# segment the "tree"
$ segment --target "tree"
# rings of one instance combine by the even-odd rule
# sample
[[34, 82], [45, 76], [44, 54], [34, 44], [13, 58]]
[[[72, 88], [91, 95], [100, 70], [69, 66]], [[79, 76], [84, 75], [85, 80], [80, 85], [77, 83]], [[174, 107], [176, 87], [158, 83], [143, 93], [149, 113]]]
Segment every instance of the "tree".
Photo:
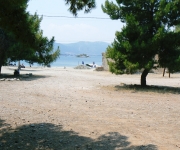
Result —
[[28, 19], [31, 23], [31, 28], [34, 32], [35, 37], [34, 42], [35, 44], [31, 46], [32, 45], [27, 45], [27, 44], [23, 42], [18, 40], [11, 32], [6, 32], [2, 29], [0, 30], [2, 34], [0, 34], [0, 42], [3, 43], [5, 43], [0, 46], [0, 55], [1, 59], [0, 63], [0, 67], [7, 62], [7, 60], [13, 61], [24, 60], [30, 62], [35, 62], [41, 64], [45, 66], [48, 65], [57, 59], [60, 54], [60, 52], [59, 48], [55, 51], [53, 50], [54, 38], [53, 36], [53, 38], [49, 40], [48, 38], [43, 36], [43, 31], [36, 27], [39, 26], [42, 19], [42, 18], [43, 17], [39, 18], [36, 13], [35, 15], [30, 15]]
[[180, 30], [180, 25], [177, 25], [175, 28], [175, 32], [179, 32]]
[[95, 9], [96, 4], [95, 6], [95, 0], [77, 0], [79, 1], [75, 0], [65, 0], [66, 4], [69, 5], [70, 5], [69, 11], [76, 16], [78, 11], [83, 10], [83, 8], [85, 13], [86, 13], [90, 12], [94, 7]]
[[[39, 25], [38, 20], [35, 24], [33, 21], [38, 17], [34, 15], [31, 15], [26, 11], [28, 2], [30, 0], [20, 0], [16, 1], [8, 0], [0, 0], [1, 7], [0, 8], [0, 59], [0, 70], [2, 65], [7, 58], [5, 57], [6, 55], [10, 56], [9, 53], [14, 54], [10, 58], [13, 60], [15, 60], [26, 57], [27, 60], [29, 60], [31, 56], [31, 59], [39, 63], [42, 63], [42, 60], [44, 65], [51, 62], [56, 59], [59, 54], [59, 51], [52, 53], [50, 49], [52, 49], [52, 43], [54, 42], [54, 38], [50, 40], [46, 39], [48, 38], [43, 38], [41, 34], [42, 32], [43, 31], [38, 32], [41, 36], [40, 35], [41, 39], [37, 40], [37, 31], [39, 31]], [[93, 0], [77, 0], [79, 1], [71, 0], [65, 0], [66, 4], [70, 6], [69, 10], [72, 14], [76, 16], [78, 11], [83, 10], [83, 8], [85, 13], [90, 12], [92, 8], [95, 8], [95, 1]], [[11, 43], [11, 50], [9, 50], [9, 45], [8, 47], [9, 42], [11, 42], [16, 43], [13, 47]], [[35, 50], [39, 49], [39, 52], [35, 52], [34, 49]], [[46, 50], [42, 50], [43, 47], [42, 44]], [[23, 54], [28, 54], [26, 53], [31, 54], [31, 55], [25, 55]], [[43, 59], [37, 59], [38, 57]], [[47, 44], [49, 46], [44, 46]], [[27, 59], [27, 56], [29, 57], [28, 59]], [[41, 48], [37, 47], [40, 46]]]
[[[151, 69], [153, 68], [155, 63], [157, 63], [164, 67], [168, 68], [172, 71], [178, 70], [180, 67], [178, 67], [180, 52], [178, 49], [180, 43], [178, 39], [180, 39], [180, 32], [175, 33], [170, 29], [174, 26], [180, 23], [180, 11], [178, 11], [180, 4], [179, 0], [167, 1], [169, 0], [135, 0], [116, 0], [117, 4], [115, 4], [106, 0], [105, 4], [102, 8], [103, 12], [109, 15], [111, 19], [119, 19], [126, 24], [120, 32], [116, 31], [116, 37], [113, 43], [107, 49], [107, 57], [111, 58], [113, 61], [109, 63], [110, 67], [110, 71], [117, 74], [130, 73], [134, 73], [135, 71], [143, 69], [141, 76], [141, 85], [146, 87], [146, 77]], [[157, 53], [159, 57], [158, 61], [154, 59]], [[168, 53], [172, 57], [170, 58], [168, 57]]]
[[1, 7], [0, 10], [0, 27], [6, 32], [10, 32], [14, 35], [17, 40], [22, 42], [27, 45], [31, 45], [31, 46], [35, 45], [35, 40], [34, 42], [35, 36], [35, 31], [39, 29], [39, 26], [36, 26], [36, 28], [31, 28], [32, 26], [31, 27], [32, 20], [29, 19], [29, 15], [31, 15], [27, 12], [26, 11], [28, 0], [20, 0], [16, 1], [8, 0], [0, 0]]
[[159, 58], [158, 61], [159, 66], [163, 68], [167, 68], [169, 73], [169, 77], [170, 77], [170, 73], [174, 73], [175, 72], [180, 71], [180, 51], [179, 47], [180, 43], [180, 34], [177, 32], [170, 31], [167, 33], [168, 32], [161, 33], [162, 39], [161, 36], [159, 41], [160, 47], [160, 49], [158, 53]]
[[7, 59], [6, 54], [7, 50], [9, 46], [9, 40], [8, 36], [5, 31], [0, 28], [0, 75], [1, 73], [1, 68], [4, 63], [5, 65], [6, 57]]
[[[26, 11], [28, 5], [27, 5], [29, 0], [20, 0], [16, 1], [12, 0], [0, 0], [0, 6], [1, 4], [0, 11], [0, 27], [7, 32], [12, 32], [16, 38], [18, 40], [24, 43], [24, 44], [31, 45], [35, 44], [35, 40], [34, 42], [35, 36], [34, 32], [31, 28], [31, 22], [28, 18], [30, 14]], [[66, 5], [70, 5], [69, 10], [72, 14], [76, 16], [78, 11], [83, 10], [84, 8], [84, 12], [88, 12], [91, 11], [92, 8], [95, 8], [95, 1], [93, 0], [77, 0], [79, 1], [73, 0], [65, 0]]]

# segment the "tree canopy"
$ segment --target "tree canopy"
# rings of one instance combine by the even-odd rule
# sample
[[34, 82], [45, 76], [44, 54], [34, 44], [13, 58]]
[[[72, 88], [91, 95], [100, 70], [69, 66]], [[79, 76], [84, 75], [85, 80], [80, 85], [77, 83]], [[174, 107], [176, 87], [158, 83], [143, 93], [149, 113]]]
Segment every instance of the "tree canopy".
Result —
[[[16, 1], [12, 0], [0, 0], [1, 7], [0, 10], [0, 27], [4, 29], [6, 31], [11, 32], [15, 35], [16, 39], [21, 41], [25, 44], [33, 46], [35, 43], [35, 41], [34, 40], [36, 35], [35, 34], [34, 30], [38, 30], [36, 29], [39, 28], [38, 23], [36, 27], [37, 28], [32, 29], [31, 23], [33, 23], [28, 18], [30, 14], [26, 11], [28, 5], [28, 1], [30, 0], [20, 0]], [[78, 12], [84, 9], [84, 12], [88, 12], [95, 8], [95, 0], [77, 0], [79, 1], [73, 0], [65, 0], [65, 4], [69, 6], [69, 10], [72, 14], [76, 16]]]
[[36, 32], [39, 28], [39, 24], [38, 24], [35, 26], [31, 26], [32, 20], [28, 18], [30, 14], [27, 12], [26, 11], [28, 0], [21, 0], [15, 1], [9, 0], [3, 1], [5, 0], [0, 0], [1, 7], [0, 10], [0, 27], [7, 32], [11, 32], [15, 37], [16, 39], [22, 41], [24, 44], [31, 45], [35, 44], [35, 40], [34, 42], [35, 36], [35, 30]]
[[[107, 57], [111, 58], [113, 61], [109, 62], [110, 67], [110, 71], [117, 74], [129, 73], [133, 73], [139, 70], [143, 69], [141, 77], [141, 85], [146, 87], [146, 77], [151, 69], [153, 68], [156, 62], [162, 67], [166, 67], [172, 72], [180, 70], [179, 63], [180, 65], [180, 52], [179, 48], [180, 44], [180, 32], [175, 32], [171, 29], [180, 23], [180, 14], [179, 7], [180, 9], [180, 4], [179, 0], [175, 0], [171, 1], [167, 0], [135, 0], [116, 0], [117, 4], [115, 4], [106, 0], [105, 5], [102, 5], [103, 12], [109, 15], [111, 19], [119, 19], [126, 24], [121, 31], [116, 32], [116, 37], [114, 41], [107, 49]], [[159, 59], [155, 61], [155, 55], [158, 55]]]
[[[43, 37], [43, 33], [40, 29], [40, 23], [42, 18], [38, 18], [37, 14], [33, 15], [29, 14], [26, 10], [28, 5], [29, 0], [20, 0], [16, 1], [12, 0], [0, 0], [1, 7], [0, 8], [0, 64], [0, 73], [1, 71], [1, 66], [5, 63], [7, 59], [14, 60], [18, 60], [23, 59], [32, 62], [36, 62], [45, 65], [49, 64], [56, 59], [59, 55], [60, 51], [58, 50], [53, 52], [54, 37], [50, 40], [45, 37]], [[87, 13], [92, 10], [91, 9], [95, 8], [95, 0], [65, 0], [65, 4], [69, 5], [69, 10], [72, 14], [76, 16], [78, 12], [84, 9], [84, 12]]]
[[53, 37], [49, 40], [48, 38], [43, 36], [43, 31], [36, 27], [39, 26], [42, 19], [42, 16], [40, 19], [37, 14], [33, 14], [35, 15], [29, 15], [28, 20], [29, 21], [31, 22], [31, 28], [34, 32], [35, 37], [34, 39], [34, 43], [33, 45], [27, 44], [20, 40], [16, 38], [16, 36], [11, 32], [9, 32], [1, 28], [0, 29], [0, 43], [1, 41], [0, 50], [0, 68], [1, 70], [1, 66], [5, 64], [8, 60], [11, 61], [25, 60], [26, 61], [30, 63], [38, 63], [44, 65], [48, 65], [57, 59], [60, 54], [60, 51], [58, 47], [58, 49], [54, 51], [53, 47], [54, 41], [54, 37]]
[[84, 9], [84, 12], [87, 13], [91, 11], [92, 9], [96, 7], [95, 2], [95, 0], [77, 0], [79, 1], [75, 0], [65, 0], [66, 4], [69, 5], [70, 5], [69, 10], [72, 14], [76, 16], [78, 11], [80, 11]]

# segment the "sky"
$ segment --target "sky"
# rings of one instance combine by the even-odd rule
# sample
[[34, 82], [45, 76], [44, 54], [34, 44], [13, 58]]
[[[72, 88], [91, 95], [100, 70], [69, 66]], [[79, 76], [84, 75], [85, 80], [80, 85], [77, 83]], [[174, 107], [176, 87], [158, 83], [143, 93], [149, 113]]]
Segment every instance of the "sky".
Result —
[[[99, 41], [110, 43], [114, 41], [115, 37], [115, 33], [116, 31], [120, 31], [123, 26], [123, 24], [119, 21], [121, 20], [111, 20], [108, 15], [102, 12], [101, 5], [105, 3], [105, 0], [96, 0], [96, 8], [94, 9], [89, 13], [88, 14], [83, 12], [84, 11], [79, 12], [77, 17], [85, 17], [87, 18], [75, 18], [68, 10], [69, 6], [65, 4], [65, 0], [29, 0], [28, 5], [27, 11], [31, 14], [37, 13], [38, 15], [42, 15], [43, 19], [41, 23], [41, 28], [43, 31], [43, 35], [49, 38], [53, 37], [54, 35], [56, 43], [73, 43], [81, 41], [88, 41], [92, 42]], [[89, 18], [88, 17], [106, 18], [108, 19], [101, 19]], [[114, 2], [116, 1], [114, 0], [109, 0]], [[64, 17], [59, 17], [61, 16], [66, 16]], [[48, 16], [52, 16], [50, 17], [46, 17]], [[53, 16], [57, 16], [56, 17], [52, 17]]]

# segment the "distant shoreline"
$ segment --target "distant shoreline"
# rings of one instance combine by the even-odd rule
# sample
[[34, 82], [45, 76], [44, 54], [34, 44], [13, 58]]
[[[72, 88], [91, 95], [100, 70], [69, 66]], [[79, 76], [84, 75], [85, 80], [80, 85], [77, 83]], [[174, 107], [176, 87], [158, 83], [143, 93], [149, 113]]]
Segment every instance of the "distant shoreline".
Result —
[[[69, 70], [80, 71], [94, 71], [95, 69], [96, 68], [84, 69], [75, 69], [75, 67], [61, 67], [63, 66], [55, 67], [47, 67], [39, 66], [35, 66], [29, 67], [29, 66], [25, 68], [21, 68], [20, 73], [21, 74], [35, 73], [36, 71], [39, 75], [40, 72], [44, 72], [44, 74], [46, 74], [45, 72], [64, 71], [62, 70], [69, 71], [67, 70], [71, 71]], [[2, 66], [1, 71], [1, 75], [5, 74], [9, 74], [13, 75], [14, 74], [14, 70], [18, 69], [17, 68], [17, 66]]]
[[[50, 66], [53, 67], [75, 67], [82, 64], [82, 60], [84, 63], [85, 64], [92, 64], [94, 61], [98, 66], [102, 66], [102, 57], [101, 55], [86, 57], [87, 58], [77, 57], [75, 55], [71, 56], [72, 55], [61, 55], [56, 61], [51, 63]], [[28, 63], [25, 61], [20, 61], [20, 64], [22, 64], [26, 67], [30, 67], [29, 63]], [[35, 63], [31, 66], [34, 67], [44, 67], [40, 65], [36, 63]], [[16, 67], [18, 63], [17, 62], [13, 62], [13, 64], [16, 63]]]

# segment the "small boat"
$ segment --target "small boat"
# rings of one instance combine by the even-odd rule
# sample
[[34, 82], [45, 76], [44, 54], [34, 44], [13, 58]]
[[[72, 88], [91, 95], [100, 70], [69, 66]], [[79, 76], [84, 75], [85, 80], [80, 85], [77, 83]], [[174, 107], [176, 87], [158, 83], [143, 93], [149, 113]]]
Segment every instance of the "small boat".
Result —
[[85, 58], [90, 56], [86, 54], [80, 54], [75, 56], [80, 57], [84, 57], [82, 58], [86, 57]]
[[95, 64], [94, 64], [86, 64], [86, 66], [93, 68], [95, 68], [99, 66]]

